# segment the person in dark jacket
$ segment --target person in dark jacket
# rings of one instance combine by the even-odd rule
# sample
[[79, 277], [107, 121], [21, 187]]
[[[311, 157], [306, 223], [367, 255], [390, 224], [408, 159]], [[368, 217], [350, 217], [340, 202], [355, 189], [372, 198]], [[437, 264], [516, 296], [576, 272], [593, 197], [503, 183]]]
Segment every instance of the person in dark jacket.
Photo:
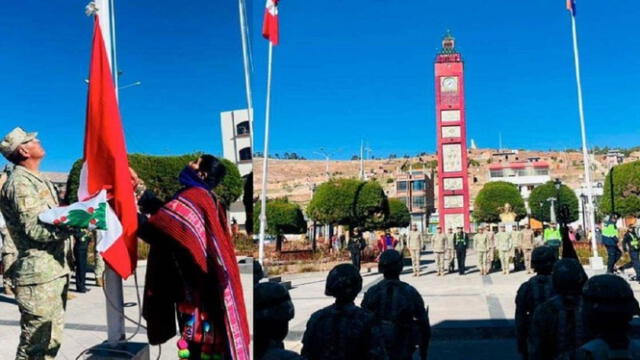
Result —
[[288, 326], [289, 321], [294, 318], [294, 306], [292, 302], [288, 291], [280, 284], [272, 282], [258, 283], [254, 288], [254, 325], [255, 329], [254, 338], [255, 346], [254, 344], [255, 358], [259, 360], [300, 360], [303, 358], [295, 352], [284, 349], [283, 341], [286, 337], [289, 329]]
[[626, 232], [623, 239], [623, 245], [624, 251], [629, 253], [636, 276], [635, 276], [634, 280], [640, 282], [640, 239], [634, 231], [634, 227], [629, 227]]
[[454, 235], [453, 241], [456, 253], [456, 257], [458, 262], [458, 267], [459, 275], [465, 275], [465, 266], [466, 254], [469, 242], [469, 238], [467, 233], [465, 233], [462, 227], [458, 227], [457, 231]]
[[584, 284], [587, 279], [581, 265], [575, 258], [563, 258], [554, 265], [552, 273], [552, 282], [556, 295], [537, 307], [534, 313], [530, 334], [529, 360], [564, 360], [574, 359], [576, 350], [589, 339], [586, 329], [581, 309], [582, 303], [581, 291]]
[[390, 359], [399, 360], [411, 360], [417, 351], [419, 355], [419, 359], [423, 360], [427, 359], [431, 330], [427, 311], [425, 309], [422, 297], [414, 287], [398, 279], [403, 267], [403, 259], [401, 254], [394, 250], [387, 250], [381, 255], [379, 269], [384, 275], [384, 280], [370, 288], [365, 294], [361, 305], [363, 309], [371, 311], [380, 325], [383, 336], [381, 340], [384, 344], [387, 353]]
[[353, 266], [359, 271], [361, 267], [361, 256], [362, 250], [366, 247], [366, 243], [361, 234], [359, 228], [354, 228], [354, 232], [353, 236], [349, 240], [348, 248], [350, 252]]
[[382, 338], [376, 325], [373, 314], [356, 306], [354, 300], [362, 288], [362, 278], [356, 268], [350, 264], [341, 264], [332, 269], [327, 278], [325, 292], [327, 296], [335, 297], [335, 303], [312, 314], [307, 323], [303, 337], [301, 355], [308, 360], [354, 360], [387, 359], [381, 342]]
[[524, 360], [528, 359], [529, 330], [534, 312], [538, 306], [546, 301], [554, 295], [551, 276], [552, 268], [556, 261], [554, 250], [546, 246], [535, 248], [532, 254], [532, 266], [537, 274], [522, 284], [518, 290], [515, 301], [516, 305], [515, 319], [518, 350]]

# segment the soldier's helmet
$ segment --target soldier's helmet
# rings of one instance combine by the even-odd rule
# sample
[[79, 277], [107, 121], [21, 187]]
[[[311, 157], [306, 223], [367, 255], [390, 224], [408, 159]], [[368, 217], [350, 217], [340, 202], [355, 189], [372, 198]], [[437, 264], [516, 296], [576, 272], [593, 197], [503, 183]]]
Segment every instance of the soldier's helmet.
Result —
[[402, 256], [398, 251], [389, 249], [383, 252], [380, 257], [379, 264], [379, 272], [384, 273], [385, 277], [390, 276], [394, 277], [399, 275], [402, 271], [403, 265], [403, 260]]
[[264, 282], [256, 285], [254, 289], [254, 318], [256, 321], [273, 322], [287, 322], [293, 318], [295, 313], [293, 304], [288, 291], [285, 287], [280, 284], [272, 282]]
[[552, 284], [557, 294], [564, 295], [580, 295], [583, 285], [587, 279], [580, 263], [576, 259], [570, 258], [563, 258], [555, 263], [552, 272]]
[[325, 291], [325, 295], [334, 297], [340, 301], [353, 301], [362, 288], [362, 278], [360, 275], [358, 270], [351, 264], [340, 264], [333, 268], [328, 275], [327, 278]]
[[553, 249], [547, 246], [542, 246], [534, 249], [532, 253], [532, 259], [531, 257], [532, 266], [536, 272], [549, 274], [551, 271], [556, 261], [556, 257]]
[[591, 326], [601, 327], [609, 325], [614, 328], [630, 322], [634, 315], [640, 315], [640, 308], [629, 283], [620, 277], [608, 274], [594, 276], [589, 279], [584, 286], [583, 291], [583, 306], [587, 320]]

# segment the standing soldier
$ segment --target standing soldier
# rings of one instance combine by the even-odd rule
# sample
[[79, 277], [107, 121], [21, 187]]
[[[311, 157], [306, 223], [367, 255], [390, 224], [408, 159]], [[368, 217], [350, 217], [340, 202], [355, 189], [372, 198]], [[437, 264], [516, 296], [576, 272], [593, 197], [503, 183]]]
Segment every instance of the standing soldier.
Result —
[[524, 267], [523, 264], [523, 256], [521, 246], [521, 235], [522, 235], [519, 225], [515, 224], [511, 233], [512, 241], [513, 246], [511, 256], [513, 258], [514, 266], [514, 271], [517, 271]]
[[454, 243], [456, 255], [458, 262], [458, 267], [459, 275], [465, 275], [465, 266], [466, 254], [468, 246], [469, 241], [468, 234], [464, 232], [462, 227], [460, 225], [457, 229], [457, 233], [454, 236]]
[[630, 339], [631, 321], [635, 315], [639, 315], [638, 303], [630, 286], [625, 280], [619, 277], [605, 274], [592, 277], [588, 280], [583, 289], [583, 313], [590, 333], [595, 339], [585, 344], [577, 351], [576, 359], [581, 360], [621, 359], [640, 360], [640, 341]]
[[413, 271], [413, 276], [420, 276], [420, 257], [423, 241], [421, 232], [417, 232], [417, 226], [413, 224], [412, 228], [407, 237], [407, 246], [411, 254], [412, 265]]
[[495, 232], [490, 225], [486, 225], [487, 241], [487, 246], [488, 250], [487, 259], [489, 266], [488, 272], [490, 273], [492, 271], [495, 258], [495, 249], [496, 251], [495, 242]]
[[509, 274], [510, 270], [509, 267], [509, 263], [511, 251], [513, 247], [511, 235], [505, 231], [505, 226], [500, 224], [500, 231], [495, 235], [496, 245], [499, 252], [500, 257], [500, 261], [503, 274]]
[[544, 303], [538, 306], [534, 313], [530, 330], [530, 338], [529, 359], [534, 360], [563, 359], [575, 359], [576, 350], [584, 344], [588, 339], [582, 311], [581, 312], [582, 302], [581, 294], [583, 285], [587, 279], [582, 267], [576, 259], [570, 258], [565, 258], [555, 263], [552, 272], [552, 282], [554, 290], [557, 295], [552, 297]]
[[16, 299], [21, 315], [21, 333], [16, 359], [54, 359], [60, 349], [64, 323], [64, 318], [69, 280], [69, 270], [66, 251], [69, 241], [69, 234], [64, 230], [38, 222], [38, 216], [41, 212], [58, 206], [58, 196], [52, 184], [40, 174], [39, 167], [45, 153], [35, 133], [26, 133], [22, 128], [14, 128], [0, 143], [0, 151], [4, 157], [14, 164], [15, 168], [0, 192], [0, 208], [6, 220], [9, 232], [19, 253], [13, 270]]
[[521, 234], [521, 248], [523, 253], [525, 265], [526, 270], [528, 275], [532, 273], [532, 253], [535, 246], [535, 235], [529, 224], [526, 224], [524, 229]]
[[449, 227], [446, 236], [447, 241], [446, 244], [446, 256], [448, 264], [448, 272], [453, 274], [454, 270], [455, 255], [454, 242], [454, 238], [453, 229]]
[[537, 274], [521, 285], [517, 292], [516, 301], [516, 308], [515, 319], [518, 350], [524, 360], [528, 360], [529, 336], [529, 330], [531, 325], [531, 321], [536, 308], [554, 295], [551, 276], [552, 269], [556, 259], [552, 249], [545, 246], [536, 248], [533, 252], [532, 257], [533, 266]]
[[474, 237], [474, 247], [478, 255], [478, 267], [479, 265], [481, 275], [487, 275], [489, 271], [489, 267], [487, 259], [488, 243], [488, 237], [486, 233], [484, 233], [484, 229], [481, 227], [477, 230], [479, 231]]
[[639, 258], [640, 250], [640, 241], [637, 235], [634, 231], [633, 227], [629, 227], [624, 237], [623, 242], [624, 251], [629, 253], [636, 276], [635, 276], [634, 280], [640, 282], [640, 256]]
[[17, 255], [17, 250], [12, 240], [1, 212], [0, 213], [0, 238], [2, 241], [2, 245], [0, 248], [0, 253], [3, 270], [3, 283], [4, 293], [7, 295], [14, 295], [13, 287], [14, 289], [12, 278], [13, 276], [12, 271]]
[[447, 236], [443, 233], [442, 229], [439, 225], [437, 228], [437, 233], [433, 237], [433, 242], [432, 249], [435, 255], [436, 261], [437, 272], [437, 276], [443, 276], [445, 268], [445, 251], [447, 244]]
[[365, 294], [361, 304], [362, 308], [373, 313], [376, 320], [380, 325], [383, 343], [390, 359], [405, 360], [414, 359], [414, 354], [418, 347], [420, 360], [426, 360], [431, 333], [428, 315], [421, 294], [412, 286], [398, 279], [403, 267], [403, 258], [398, 252], [387, 250], [381, 255], [380, 264], [380, 271], [384, 276], [384, 280], [370, 288]]
[[360, 229], [356, 227], [353, 231], [354, 235], [350, 239], [348, 246], [351, 256], [353, 266], [359, 271], [361, 267], [361, 254], [362, 250], [366, 247], [366, 243], [361, 234]]
[[96, 280], [96, 286], [100, 287], [104, 287], [103, 280], [103, 276], [105, 269], [105, 265], [104, 260], [101, 255], [97, 249], [97, 237], [95, 232], [91, 232], [91, 238], [94, 239], [94, 250], [93, 248], [95, 265], [94, 268], [94, 272]]

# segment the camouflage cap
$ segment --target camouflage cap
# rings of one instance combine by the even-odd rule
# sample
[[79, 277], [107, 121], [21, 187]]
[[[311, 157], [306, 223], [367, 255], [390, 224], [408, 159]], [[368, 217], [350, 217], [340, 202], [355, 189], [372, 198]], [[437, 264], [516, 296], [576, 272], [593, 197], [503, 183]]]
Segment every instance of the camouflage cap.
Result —
[[4, 157], [8, 159], [10, 155], [14, 153], [18, 146], [25, 143], [30, 141], [36, 138], [37, 132], [28, 133], [21, 128], [20, 127], [16, 127], [4, 137], [0, 143], [0, 152]]

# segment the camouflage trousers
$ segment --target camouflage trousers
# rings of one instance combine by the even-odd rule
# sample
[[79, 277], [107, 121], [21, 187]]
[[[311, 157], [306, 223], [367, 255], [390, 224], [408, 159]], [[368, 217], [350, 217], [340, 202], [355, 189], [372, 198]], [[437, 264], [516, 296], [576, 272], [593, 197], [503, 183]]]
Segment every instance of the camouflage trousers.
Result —
[[435, 252], [436, 260], [437, 273], [440, 274], [444, 273], [445, 269], [445, 255], [444, 251], [437, 251]]
[[16, 298], [21, 316], [20, 324], [21, 328], [20, 340], [16, 356], [16, 360], [54, 359], [60, 349], [64, 324], [64, 313], [66, 305], [69, 277], [64, 276], [46, 283], [21, 286], [16, 286]]
[[480, 270], [481, 274], [488, 273], [490, 269], [490, 263], [488, 260], [488, 251], [477, 251], [478, 259], [478, 266]]
[[410, 249], [411, 258], [412, 264], [413, 273], [415, 274], [419, 274], [420, 272], [420, 260], [421, 250], [419, 249]]
[[102, 257], [98, 251], [95, 251], [94, 255], [95, 257], [95, 264], [94, 271], [96, 278], [97, 279], [101, 279], [104, 273], [105, 269], [105, 265], [104, 261]]
[[16, 257], [15, 254], [9, 253], [4, 253], [1, 260], [3, 264], [4, 271], [3, 278], [3, 288], [8, 289], [12, 291], [14, 287], [12, 279], [11, 280], [10, 270], [12, 266], [15, 262]]
[[503, 273], [508, 274], [510, 271], [509, 267], [511, 256], [511, 251], [505, 251], [501, 250], [499, 251], [500, 255], [500, 260], [501, 266]]

